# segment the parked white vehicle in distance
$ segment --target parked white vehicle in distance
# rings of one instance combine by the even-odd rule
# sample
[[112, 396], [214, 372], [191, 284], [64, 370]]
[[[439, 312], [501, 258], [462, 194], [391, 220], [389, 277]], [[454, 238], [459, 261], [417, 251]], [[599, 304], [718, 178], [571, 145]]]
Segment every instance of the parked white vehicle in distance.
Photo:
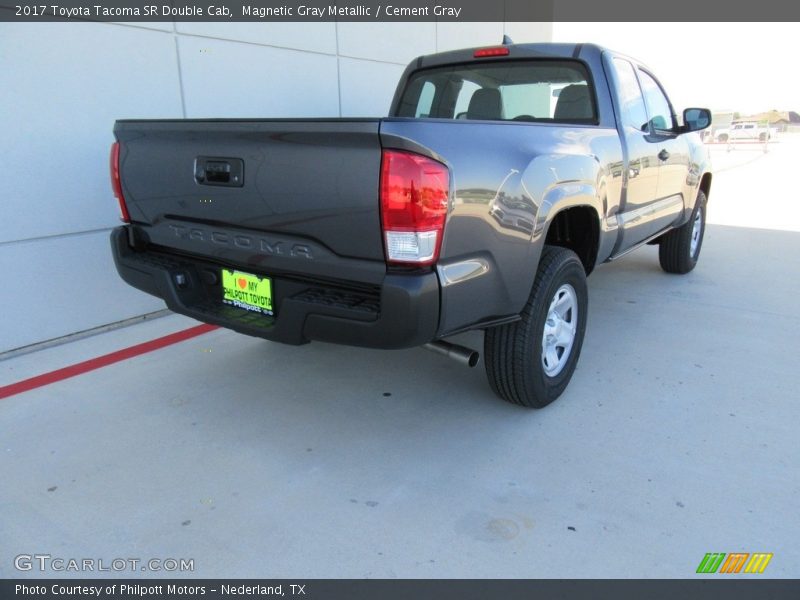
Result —
[[716, 140], [723, 143], [730, 141], [745, 140], [756, 140], [764, 142], [773, 138], [776, 134], [777, 130], [766, 125], [760, 125], [754, 121], [742, 122], [733, 123], [730, 128], [721, 128], [715, 132]]

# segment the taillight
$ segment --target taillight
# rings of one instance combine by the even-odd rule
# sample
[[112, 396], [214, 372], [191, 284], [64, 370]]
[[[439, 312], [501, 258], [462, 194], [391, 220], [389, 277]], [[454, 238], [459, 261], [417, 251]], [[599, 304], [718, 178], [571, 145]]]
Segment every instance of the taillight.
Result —
[[130, 217], [127, 208], [122, 190], [121, 184], [119, 163], [120, 147], [119, 142], [114, 142], [111, 147], [110, 158], [110, 175], [113, 192], [119, 204], [121, 220], [126, 223], [130, 223]]
[[504, 56], [509, 55], [509, 48], [502, 46], [496, 47], [477, 49], [474, 53], [474, 58], [489, 57]]
[[398, 264], [430, 265], [438, 260], [447, 212], [449, 195], [449, 171], [445, 165], [421, 155], [395, 150], [383, 150], [380, 183], [380, 198], [382, 222], [387, 263]]

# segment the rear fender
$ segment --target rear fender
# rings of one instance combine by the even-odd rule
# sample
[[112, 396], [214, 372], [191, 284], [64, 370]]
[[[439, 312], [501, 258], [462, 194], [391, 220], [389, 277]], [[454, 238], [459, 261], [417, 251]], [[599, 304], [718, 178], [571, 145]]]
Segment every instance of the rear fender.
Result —
[[[551, 183], [542, 189], [531, 242], [531, 260], [537, 265], [550, 227], [557, 215], [564, 210], [580, 206], [591, 207], [597, 215], [605, 215], [607, 210], [606, 177], [596, 158], [591, 156], [567, 156], [568, 160], [550, 161], [550, 165], [535, 161], [531, 165], [531, 170], [536, 169], [541, 172], [543, 166], [547, 168], [552, 179]], [[609, 230], [602, 218], [599, 225], [599, 238], [600, 246], [597, 255], [602, 255], [604, 251], [610, 252], [613, 242], [613, 236], [606, 235]], [[542, 177], [541, 173], [530, 173], [534, 177]], [[556, 175], [560, 178], [554, 181]]]

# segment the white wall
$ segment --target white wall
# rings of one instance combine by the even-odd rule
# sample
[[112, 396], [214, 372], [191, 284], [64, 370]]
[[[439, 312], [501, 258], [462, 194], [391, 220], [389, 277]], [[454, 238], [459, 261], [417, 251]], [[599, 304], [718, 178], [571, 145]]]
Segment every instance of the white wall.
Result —
[[128, 287], [118, 278], [109, 253], [108, 232], [118, 223], [117, 208], [108, 183], [108, 153], [115, 118], [365, 116], [385, 116], [397, 81], [408, 61], [421, 54], [500, 42], [505, 31], [517, 42], [551, 40], [552, 26], [546, 23], [265, 23], [168, 23], [137, 25], [102, 23], [0, 23], [0, 259], [3, 282], [0, 291], [0, 353], [163, 308], [161, 301]]

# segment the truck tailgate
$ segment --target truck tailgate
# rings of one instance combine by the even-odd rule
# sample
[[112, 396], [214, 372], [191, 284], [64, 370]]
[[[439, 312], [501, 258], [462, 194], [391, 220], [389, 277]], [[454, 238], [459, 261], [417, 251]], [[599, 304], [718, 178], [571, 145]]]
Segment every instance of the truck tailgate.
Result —
[[378, 192], [381, 155], [378, 119], [334, 120], [235, 120], [117, 121], [114, 132], [120, 144], [120, 170], [122, 187], [132, 222], [156, 245], [179, 247], [182, 239], [184, 251], [224, 260], [234, 244], [240, 253], [254, 247], [281, 255], [314, 251], [329, 256], [383, 262]]

